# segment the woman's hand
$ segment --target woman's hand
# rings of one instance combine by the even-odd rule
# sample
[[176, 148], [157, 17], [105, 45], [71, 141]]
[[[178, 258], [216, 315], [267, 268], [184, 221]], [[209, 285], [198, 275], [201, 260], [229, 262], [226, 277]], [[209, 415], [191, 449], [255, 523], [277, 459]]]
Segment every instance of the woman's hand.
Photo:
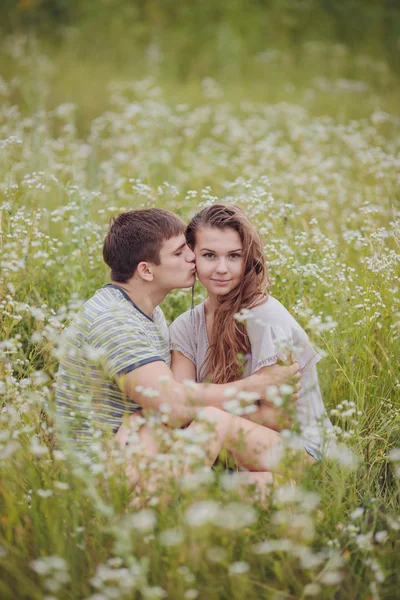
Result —
[[293, 396], [293, 400], [297, 400], [299, 396], [299, 392], [301, 388], [301, 376], [299, 364], [295, 361], [292, 365], [286, 366], [275, 364], [270, 366], [264, 367], [251, 376], [245, 381], [252, 385], [248, 389], [259, 394], [262, 404], [272, 405], [268, 398], [268, 389], [274, 386], [278, 387], [283, 384], [287, 384], [292, 386], [294, 390]]

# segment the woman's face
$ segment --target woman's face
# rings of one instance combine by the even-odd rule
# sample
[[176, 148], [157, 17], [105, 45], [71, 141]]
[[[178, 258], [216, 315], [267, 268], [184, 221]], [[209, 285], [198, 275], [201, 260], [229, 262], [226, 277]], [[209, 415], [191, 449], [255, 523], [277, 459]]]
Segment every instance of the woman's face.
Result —
[[196, 264], [196, 269], [198, 278], [210, 295], [225, 295], [238, 286], [241, 280], [244, 266], [243, 247], [239, 234], [234, 230], [230, 228], [219, 229], [215, 228], [200, 228], [196, 234], [196, 241], [194, 249]]

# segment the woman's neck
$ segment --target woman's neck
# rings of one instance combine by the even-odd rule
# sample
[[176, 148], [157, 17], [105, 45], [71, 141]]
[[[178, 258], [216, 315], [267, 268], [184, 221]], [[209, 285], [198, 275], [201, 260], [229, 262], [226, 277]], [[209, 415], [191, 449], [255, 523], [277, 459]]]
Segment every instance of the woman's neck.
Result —
[[[213, 318], [215, 312], [219, 305], [218, 296], [212, 294], [208, 294], [207, 298], [205, 301], [205, 310], [208, 318]], [[261, 304], [267, 300], [270, 294], [267, 293], [261, 293], [255, 297], [252, 302], [247, 308], [252, 308]]]
[[208, 317], [213, 317], [216, 310], [219, 304], [218, 300], [216, 295], [211, 294], [210, 293], [205, 301], [205, 306], [206, 312]]

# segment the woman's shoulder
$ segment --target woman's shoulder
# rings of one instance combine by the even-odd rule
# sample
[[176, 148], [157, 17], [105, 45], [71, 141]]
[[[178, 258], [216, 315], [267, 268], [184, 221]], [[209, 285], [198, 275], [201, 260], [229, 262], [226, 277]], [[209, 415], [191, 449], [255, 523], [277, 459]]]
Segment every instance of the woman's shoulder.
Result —
[[[278, 354], [285, 348], [279, 348], [278, 341], [282, 342], [285, 340], [293, 346], [293, 355], [299, 363], [301, 369], [304, 370], [307, 366], [315, 363], [319, 361], [320, 357], [312, 346], [307, 334], [297, 321], [283, 305], [276, 299], [271, 296], [265, 302], [255, 307], [250, 310], [251, 315], [247, 323], [247, 330], [253, 348], [253, 342], [259, 342], [265, 355], [269, 356], [273, 353], [271, 348], [275, 348], [275, 353]], [[288, 354], [285, 350], [283, 354]]]
[[287, 322], [293, 324], [293, 320], [296, 323], [295, 319], [290, 313], [277, 299], [270, 295], [269, 295], [264, 302], [257, 305], [250, 309], [250, 314], [252, 319], [260, 319], [277, 320], [284, 323]]
[[267, 326], [288, 336], [301, 339], [307, 337], [306, 333], [290, 312], [286, 309], [284, 305], [272, 296], [268, 296], [266, 301], [250, 309], [250, 317], [247, 323], [249, 333], [253, 330]]

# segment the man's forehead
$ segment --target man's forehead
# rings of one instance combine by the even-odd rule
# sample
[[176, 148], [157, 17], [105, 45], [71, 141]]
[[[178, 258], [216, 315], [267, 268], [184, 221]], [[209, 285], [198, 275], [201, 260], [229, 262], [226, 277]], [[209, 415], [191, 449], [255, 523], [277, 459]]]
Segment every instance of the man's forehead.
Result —
[[174, 236], [166, 240], [164, 240], [161, 248], [161, 252], [166, 253], [172, 253], [176, 251], [181, 247], [185, 246], [186, 244], [186, 239], [184, 234], [183, 233], [176, 236]]

